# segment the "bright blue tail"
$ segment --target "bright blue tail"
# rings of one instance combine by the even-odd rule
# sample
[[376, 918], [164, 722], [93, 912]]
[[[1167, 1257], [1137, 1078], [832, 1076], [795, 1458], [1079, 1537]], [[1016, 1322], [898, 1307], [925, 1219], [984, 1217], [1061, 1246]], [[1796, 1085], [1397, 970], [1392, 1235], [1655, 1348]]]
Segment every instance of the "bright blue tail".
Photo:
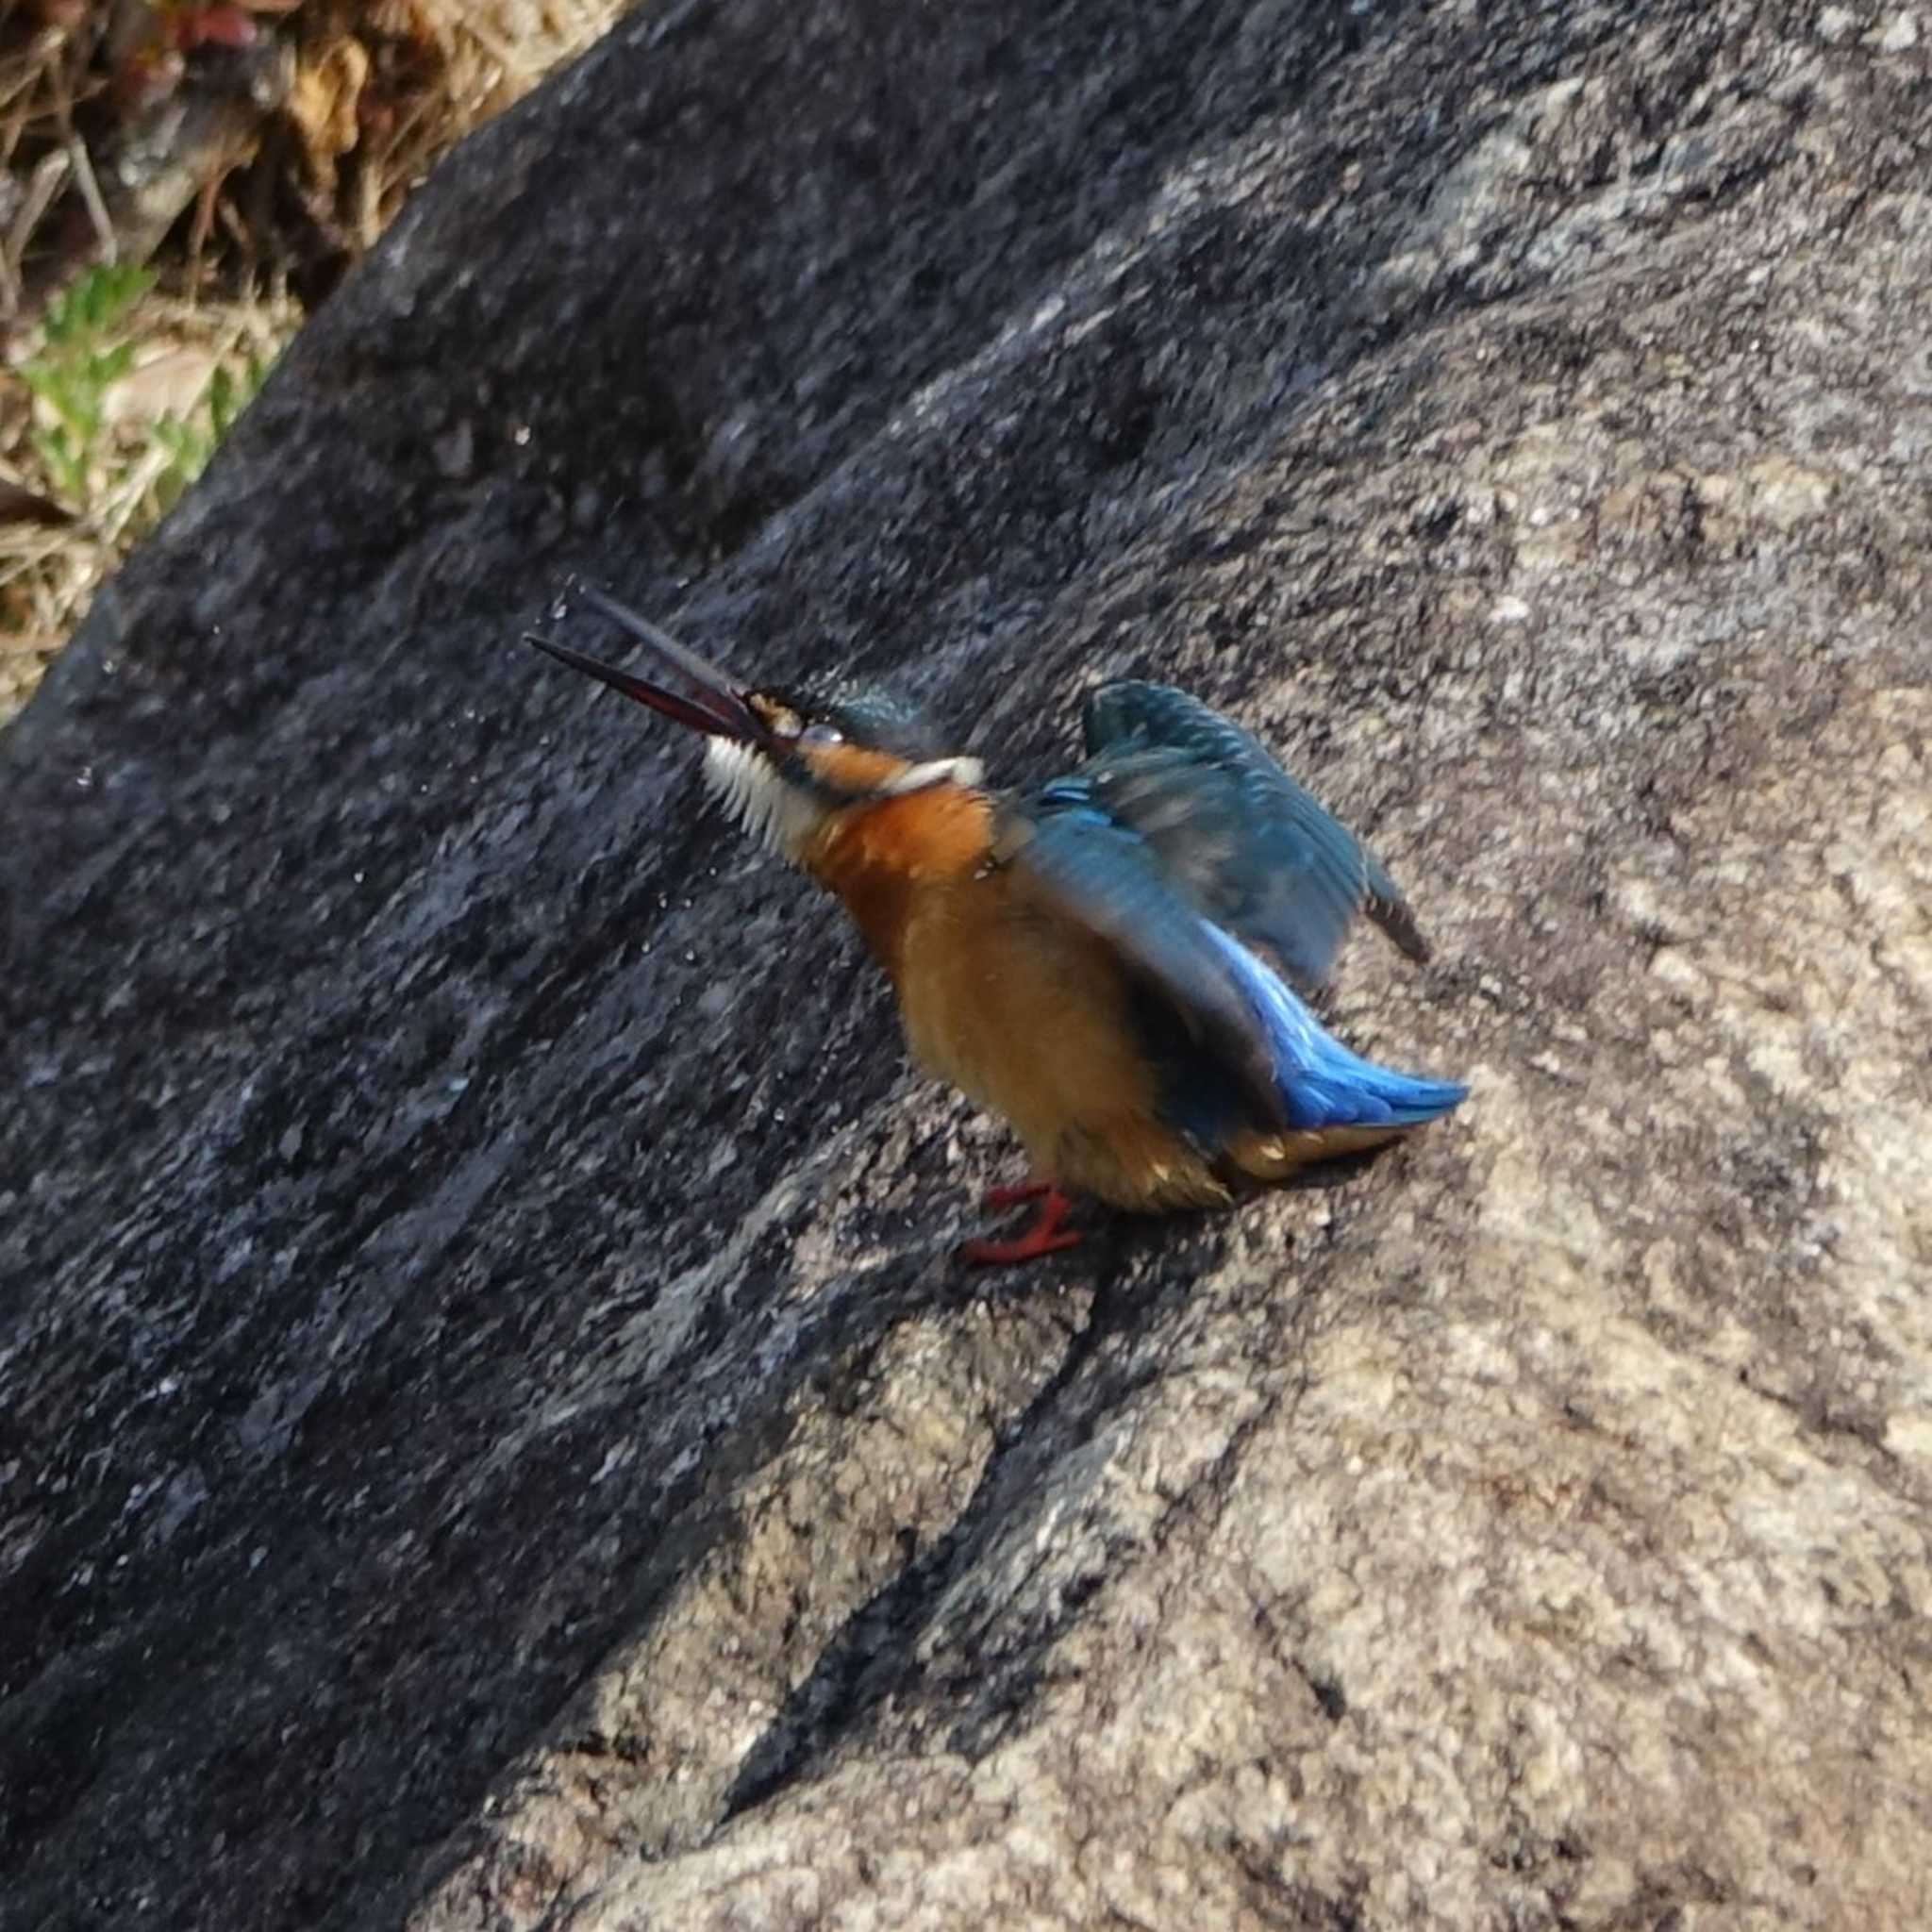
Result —
[[1356, 1056], [1319, 1029], [1308, 1018], [1319, 1043], [1313, 1061], [1282, 1082], [1291, 1125], [1316, 1130], [1328, 1127], [1386, 1124], [1404, 1127], [1420, 1124], [1446, 1114], [1468, 1096], [1465, 1084], [1398, 1073]]
[[1442, 1116], [1468, 1096], [1465, 1084], [1403, 1074], [1358, 1057], [1324, 1031], [1311, 1011], [1274, 972], [1226, 933], [1210, 924], [1207, 928], [1266, 1024], [1289, 1125], [1309, 1131], [1350, 1126], [1413, 1126]]

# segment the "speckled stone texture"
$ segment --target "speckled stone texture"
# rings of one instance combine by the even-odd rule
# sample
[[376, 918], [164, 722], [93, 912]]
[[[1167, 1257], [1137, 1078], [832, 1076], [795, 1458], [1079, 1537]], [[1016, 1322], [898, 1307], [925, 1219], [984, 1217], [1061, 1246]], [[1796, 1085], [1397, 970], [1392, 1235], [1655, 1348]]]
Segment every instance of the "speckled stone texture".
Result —
[[[204, 484], [118, 582], [1, 750], [0, 1923], [24, 1928], [411, 1926], [422, 1932], [961, 1927], [1920, 1928], [1932, 1838], [1932, 92], [1924, 10], [1694, 4], [892, 6], [743, 0], [654, 8], [461, 153], [297, 345]], [[973, 1277], [948, 1260], [982, 1186], [1017, 1174], [998, 1129], [906, 1074], [887, 998], [831, 908], [752, 853], [698, 797], [689, 743], [517, 645], [570, 573], [588, 573], [767, 680], [891, 669], [1016, 780], [1065, 756], [1078, 688], [1104, 673], [1169, 676], [1234, 709], [1377, 841], [1438, 946], [1423, 974], [1368, 937], [1347, 953], [1334, 1024], [1354, 1044], [1474, 1085], [1456, 1120], [1352, 1174], [1213, 1220], [1108, 1224], [1063, 1266]]]

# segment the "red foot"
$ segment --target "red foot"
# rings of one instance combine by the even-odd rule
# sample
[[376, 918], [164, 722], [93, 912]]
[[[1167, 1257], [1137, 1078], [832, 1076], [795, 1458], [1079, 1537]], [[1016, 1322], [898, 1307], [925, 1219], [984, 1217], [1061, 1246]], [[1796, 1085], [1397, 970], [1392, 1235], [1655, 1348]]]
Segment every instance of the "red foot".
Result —
[[975, 1239], [961, 1245], [958, 1258], [973, 1266], [1016, 1265], [1078, 1245], [1082, 1239], [1080, 1232], [1061, 1226], [1073, 1205], [1069, 1197], [1051, 1182], [1034, 1182], [1023, 1186], [994, 1188], [986, 1196], [986, 1208], [994, 1212], [1036, 1198], [1041, 1202], [1040, 1214], [1032, 1226], [1015, 1239], [1001, 1241]]
[[1055, 1183], [1048, 1181], [1033, 1181], [1024, 1184], [996, 1186], [987, 1191], [982, 1205], [989, 1213], [1000, 1212], [1026, 1202], [1058, 1195], [1060, 1200], [1070, 1206], [1065, 1195], [1059, 1195]]

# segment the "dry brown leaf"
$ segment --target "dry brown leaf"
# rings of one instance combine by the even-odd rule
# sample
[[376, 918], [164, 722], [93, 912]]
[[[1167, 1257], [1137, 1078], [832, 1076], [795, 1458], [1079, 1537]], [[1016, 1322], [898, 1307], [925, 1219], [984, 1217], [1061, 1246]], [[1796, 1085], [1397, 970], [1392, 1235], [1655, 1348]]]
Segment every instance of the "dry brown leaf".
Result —
[[371, 67], [369, 54], [358, 40], [344, 36], [299, 64], [283, 110], [298, 132], [314, 179], [325, 187], [333, 188], [336, 160], [358, 145], [361, 134], [359, 111]]

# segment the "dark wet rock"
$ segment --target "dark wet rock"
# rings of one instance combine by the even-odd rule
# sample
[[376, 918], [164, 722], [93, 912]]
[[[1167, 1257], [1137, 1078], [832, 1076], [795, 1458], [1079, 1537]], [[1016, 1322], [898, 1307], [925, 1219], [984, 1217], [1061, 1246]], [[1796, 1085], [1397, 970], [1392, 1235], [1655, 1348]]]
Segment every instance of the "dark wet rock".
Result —
[[[0, 1151], [0, 1914], [9, 1925], [1311, 1925], [1916, 1924], [1932, 1778], [1927, 1497], [1932, 1460], [1932, 933], [1925, 480], [1932, 441], [1932, 115], [1910, 12], [1737, 7], [779, 8], [746, 4], [650, 13], [462, 152], [295, 348], [200, 490], [126, 572], [6, 740]], [[748, 851], [695, 795], [688, 747], [516, 645], [571, 572], [593, 573], [711, 652], [778, 680], [829, 665], [895, 672], [1016, 777], [1065, 754], [1079, 684], [1105, 672], [1164, 675], [1231, 706], [1367, 831], [1437, 948], [1426, 974], [1370, 941], [1350, 949], [1335, 1022], [1352, 1042], [1475, 1084], [1456, 1121], [1357, 1174], [1213, 1221], [1109, 1226], [1064, 1269], [974, 1279], [947, 1261], [979, 1186], [1013, 1173], [1001, 1135], [904, 1074], [888, 1003], [829, 908]]]

